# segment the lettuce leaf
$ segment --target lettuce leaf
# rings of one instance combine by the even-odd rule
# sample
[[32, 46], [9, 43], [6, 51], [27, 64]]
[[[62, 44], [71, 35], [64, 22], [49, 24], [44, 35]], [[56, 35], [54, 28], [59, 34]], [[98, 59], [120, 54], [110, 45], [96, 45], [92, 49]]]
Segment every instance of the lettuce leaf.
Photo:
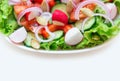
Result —
[[98, 27], [93, 28], [88, 31], [85, 31], [84, 34], [84, 38], [82, 42], [81, 42], [77, 45], [76, 46], [77, 49], [84, 48], [92, 47], [98, 45], [102, 44], [103, 43], [107, 40], [118, 34], [120, 30], [120, 20], [117, 20], [114, 26], [110, 27], [105, 24], [106, 23], [100, 22], [99, 23], [97, 26]]
[[12, 33], [18, 26], [17, 22], [14, 16], [13, 9], [13, 7], [9, 5], [8, 4], [8, 0], [1, 0], [0, 5], [0, 32], [1, 32], [6, 35], [8, 35]]
[[120, 0], [114, 0], [114, 2], [118, 9], [118, 10], [120, 14]]
[[56, 40], [46, 43], [41, 43], [40, 45], [42, 49], [49, 50], [57, 50], [61, 49], [66, 50], [74, 49], [74, 46], [70, 46], [65, 43], [64, 38], [64, 37], [59, 38], [61, 39]]

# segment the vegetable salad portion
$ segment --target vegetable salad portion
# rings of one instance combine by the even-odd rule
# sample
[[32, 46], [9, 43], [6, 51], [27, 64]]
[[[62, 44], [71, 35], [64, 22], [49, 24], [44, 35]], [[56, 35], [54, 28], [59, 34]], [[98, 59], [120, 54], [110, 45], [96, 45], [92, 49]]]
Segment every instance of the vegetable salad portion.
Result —
[[35, 49], [56, 50], [62, 50], [81, 49], [88, 48], [96, 46], [101, 44], [119, 33], [120, 27], [120, 21], [119, 17], [120, 9], [120, 0], [4, 0], [0, 1], [0, 31], [8, 36], [11, 41], [16, 44], [23, 44], [27, 47], [29, 47]]

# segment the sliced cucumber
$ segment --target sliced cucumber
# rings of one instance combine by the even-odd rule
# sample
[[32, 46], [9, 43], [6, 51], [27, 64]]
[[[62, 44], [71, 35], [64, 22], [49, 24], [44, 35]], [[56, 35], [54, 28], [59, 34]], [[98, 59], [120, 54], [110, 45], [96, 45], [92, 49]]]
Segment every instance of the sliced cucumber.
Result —
[[84, 30], [87, 30], [91, 28], [94, 24], [96, 20], [95, 21], [95, 17], [90, 18], [87, 22], [86, 22], [84, 26]]
[[64, 33], [62, 30], [57, 30], [59, 31], [55, 31], [54, 34], [56, 35], [55, 38], [56, 39], [58, 39], [62, 37]]
[[56, 10], [60, 10], [63, 11], [69, 18], [69, 15], [66, 10], [66, 5], [62, 3], [58, 4], [57, 4], [53, 7], [51, 12], [54, 12]]
[[32, 32], [28, 32], [27, 37], [24, 42], [25, 45], [29, 47], [31, 47], [31, 43], [32, 39], [36, 38], [35, 37], [33, 33]]
[[24, 42], [25, 46], [30, 47], [37, 49], [40, 48], [40, 44], [39, 43], [35, 37], [34, 33], [30, 32], [29, 31], [27, 37]]

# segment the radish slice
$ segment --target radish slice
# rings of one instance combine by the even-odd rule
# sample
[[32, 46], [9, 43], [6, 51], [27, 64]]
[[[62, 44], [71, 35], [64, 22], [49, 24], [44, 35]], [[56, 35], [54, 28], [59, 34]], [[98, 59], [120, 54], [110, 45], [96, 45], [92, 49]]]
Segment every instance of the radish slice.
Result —
[[21, 19], [26, 13], [31, 12], [29, 16], [28, 20], [30, 20], [34, 18], [39, 16], [42, 12], [42, 10], [38, 7], [30, 7], [32, 8], [28, 8], [23, 11], [18, 15], [18, 19], [17, 20], [19, 25], [21, 25], [20, 21]]
[[68, 24], [68, 16], [63, 12], [59, 10], [55, 10], [52, 15], [53, 24], [57, 25], [62, 26], [66, 24]]
[[65, 43], [69, 45], [75, 45], [79, 43], [81, 40], [82, 42], [83, 36], [81, 32], [80, 32], [78, 28], [73, 28], [71, 29], [66, 33], [65, 38]]
[[22, 27], [20, 28], [14, 32], [9, 36], [10, 40], [15, 43], [21, 43], [25, 40], [27, 36], [27, 32], [24, 27]]
[[88, 0], [84, 1], [80, 3], [79, 4], [76, 10], [75, 11], [75, 19], [78, 20], [79, 20], [79, 15], [81, 7], [82, 8], [88, 4], [94, 3], [98, 5], [104, 10], [105, 10], [105, 14], [109, 17], [110, 17], [108, 8], [106, 6], [104, 3], [98, 0]]
[[[37, 28], [35, 32], [35, 35], [38, 41], [41, 42], [49, 42], [53, 40], [54, 40], [55, 36], [55, 34], [51, 32], [50, 31], [47, 26], [42, 27], [44, 26], [41, 26]], [[42, 28], [45, 28], [46, 32], [48, 32], [48, 33], [50, 36], [48, 40], [44, 40], [40, 38], [38, 34], [39, 32]]]
[[117, 13], [117, 8], [115, 4], [113, 3], [107, 3], [106, 6], [107, 6], [109, 10], [110, 18], [113, 19], [116, 17]]

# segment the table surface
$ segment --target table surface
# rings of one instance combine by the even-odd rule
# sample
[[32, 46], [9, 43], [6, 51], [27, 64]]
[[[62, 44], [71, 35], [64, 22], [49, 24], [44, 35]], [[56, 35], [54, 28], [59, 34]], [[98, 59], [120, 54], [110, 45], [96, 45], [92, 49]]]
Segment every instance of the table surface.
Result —
[[0, 35], [0, 77], [0, 81], [120, 81], [120, 35], [116, 36], [112, 41], [111, 43], [104, 47], [93, 51], [78, 54], [64, 55], [53, 55], [34, 53], [30, 52], [19, 49], [13, 46], [6, 41], [3, 36]]

